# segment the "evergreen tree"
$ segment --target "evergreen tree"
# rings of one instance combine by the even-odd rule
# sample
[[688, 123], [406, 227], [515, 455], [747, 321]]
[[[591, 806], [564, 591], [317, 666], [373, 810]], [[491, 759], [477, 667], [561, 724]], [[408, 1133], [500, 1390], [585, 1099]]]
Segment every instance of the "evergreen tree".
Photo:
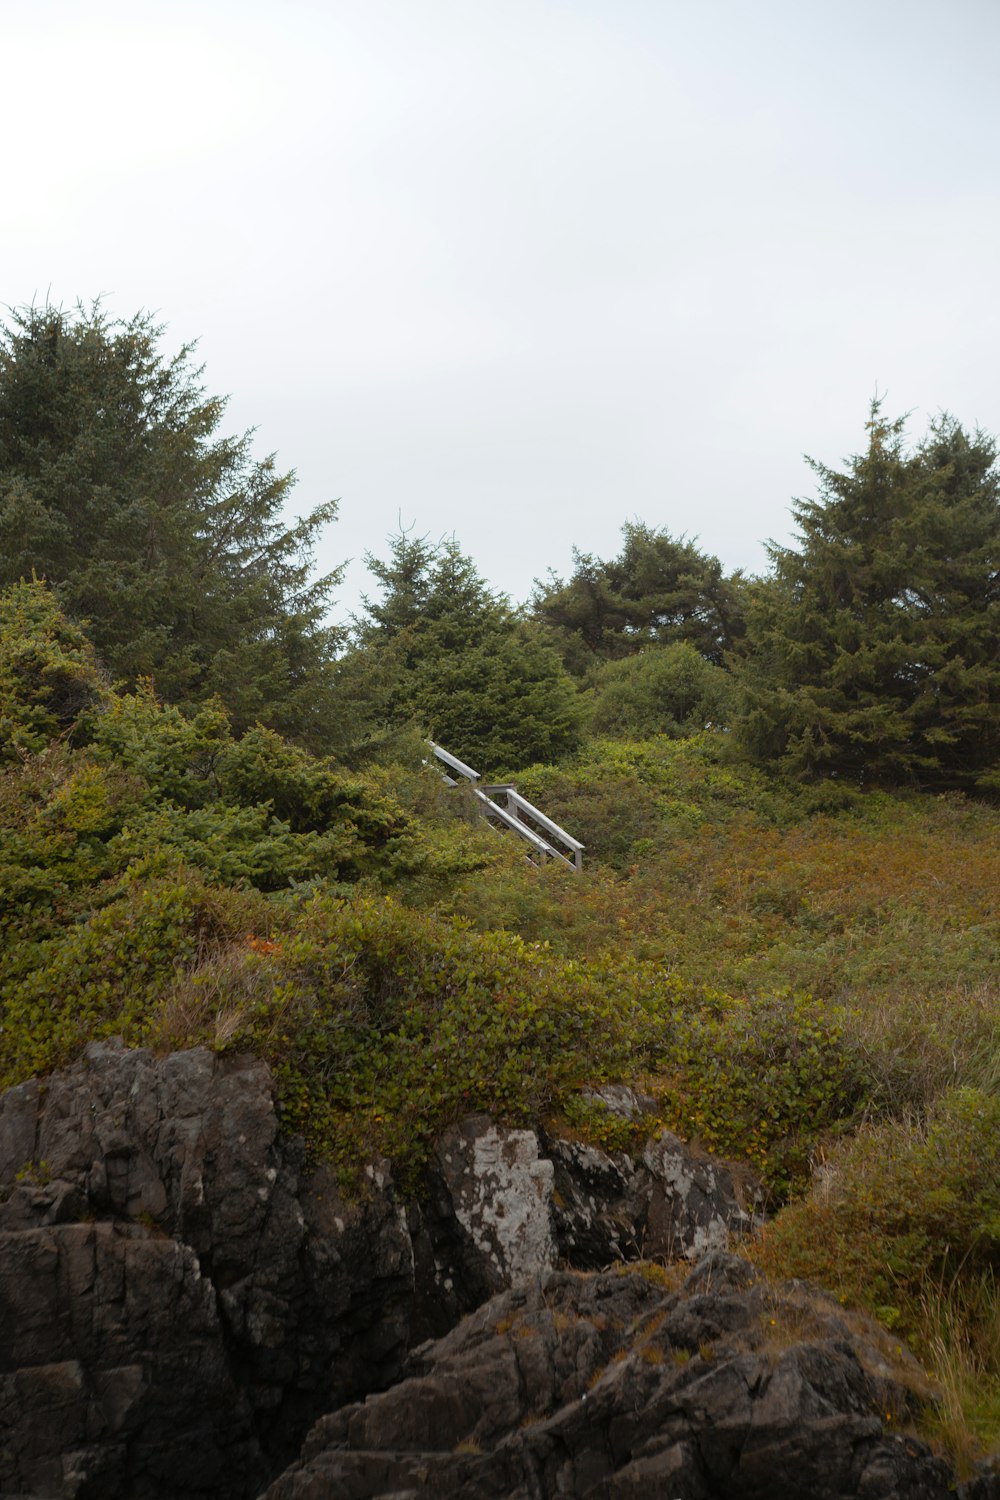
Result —
[[637, 522], [623, 526], [623, 546], [619, 557], [606, 561], [576, 551], [574, 572], [567, 582], [553, 576], [535, 592], [534, 611], [557, 634], [571, 670], [585, 673], [596, 660], [615, 660], [637, 653], [649, 646], [688, 641], [708, 660], [719, 664], [743, 634], [740, 574], [727, 578], [718, 559], [703, 553], [691, 542]]
[[678, 739], [710, 727], [726, 727], [732, 709], [733, 675], [703, 657], [690, 642], [680, 641], [668, 646], [650, 648], [636, 655], [602, 663], [592, 676], [593, 698], [589, 728], [597, 733], [634, 739], [663, 734]]
[[356, 623], [354, 647], [340, 663], [341, 698], [348, 724], [367, 714], [369, 736], [415, 721], [428, 734], [483, 772], [510, 771], [536, 761], [552, 761], [578, 744], [581, 712], [575, 687], [535, 624], [518, 618], [504, 597], [494, 594], [453, 539], [437, 545], [402, 535], [392, 538], [389, 560], [365, 558], [382, 587], [379, 601], [366, 601], [366, 616]]
[[962, 788], [1000, 788], [1000, 482], [995, 441], [978, 431], [971, 436], [949, 415], [933, 423], [925, 440], [913, 453], [905, 450], [902, 420], [887, 421], [877, 400], [870, 411], [868, 448], [841, 472], [810, 462], [819, 480], [820, 498], [795, 502], [800, 547], [771, 547], [775, 577], [759, 588], [751, 612], [741, 737], [753, 755], [804, 775], [837, 774], [860, 782]]
[[58, 738], [72, 739], [79, 733], [81, 717], [108, 700], [108, 686], [99, 668], [93, 646], [82, 631], [64, 618], [49, 588], [35, 579], [0, 590], [0, 765], [18, 761], [30, 753], [40, 751]]
[[323, 621], [336, 573], [310, 581], [311, 552], [318, 532], [335, 515], [334, 503], [289, 526], [281, 518], [294, 476], [277, 472], [273, 457], [253, 460], [249, 433], [238, 439], [217, 436], [225, 402], [205, 395], [188, 346], [168, 358], [158, 348], [162, 332], [145, 313], [120, 322], [97, 306], [71, 314], [51, 307], [20, 309], [0, 336], [0, 586], [37, 574], [53, 584], [68, 615], [83, 622], [113, 676], [129, 684], [151, 676], [161, 696], [184, 703], [222, 694], [240, 725], [259, 719], [308, 742], [323, 743], [337, 636]]

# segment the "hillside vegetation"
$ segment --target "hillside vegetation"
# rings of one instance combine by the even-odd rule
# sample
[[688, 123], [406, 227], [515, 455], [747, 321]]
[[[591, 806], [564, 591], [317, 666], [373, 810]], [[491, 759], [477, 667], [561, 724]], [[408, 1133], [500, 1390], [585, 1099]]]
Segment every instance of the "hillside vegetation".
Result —
[[[642, 1085], [664, 1125], [753, 1169], [776, 1216], [752, 1251], [771, 1272], [811, 1276], [912, 1339], [943, 1382], [945, 1438], [970, 1452], [1000, 1435], [1000, 809], [1000, 600], [995, 452], [989, 440], [944, 418], [913, 453], [875, 408], [866, 452], [841, 476], [820, 466], [821, 500], [800, 506], [802, 551], [777, 553], [770, 578], [729, 577], [690, 543], [632, 524], [618, 560], [579, 557], [572, 579], [550, 579], [522, 611], [494, 595], [456, 545], [398, 537], [376, 574], [382, 593], [348, 638], [320, 624], [317, 593], [300, 593], [309, 530], [277, 530], [273, 473], [213, 436], [221, 405], [194, 398], [183, 361], [160, 366], [152, 329], [46, 312], [21, 318], [0, 359], [0, 881], [0, 1079], [6, 1086], [69, 1062], [90, 1039], [114, 1035], [161, 1050], [198, 1044], [259, 1052], [273, 1068], [285, 1123], [356, 1186], [358, 1163], [380, 1151], [417, 1180], [434, 1136], [458, 1115], [481, 1109], [626, 1149], [635, 1131], [583, 1091], [608, 1080]], [[445, 727], [450, 748], [505, 774], [588, 846], [583, 874], [531, 866], [424, 763], [424, 737]], [[144, 566], [158, 581], [134, 651], [112, 596], [116, 565], [141, 593]], [[173, 543], [134, 547], [135, 526], [155, 527], [163, 505]], [[168, 578], [206, 569], [187, 605]], [[271, 614], [250, 620], [259, 588]], [[112, 370], [115, 407], [100, 395]]]

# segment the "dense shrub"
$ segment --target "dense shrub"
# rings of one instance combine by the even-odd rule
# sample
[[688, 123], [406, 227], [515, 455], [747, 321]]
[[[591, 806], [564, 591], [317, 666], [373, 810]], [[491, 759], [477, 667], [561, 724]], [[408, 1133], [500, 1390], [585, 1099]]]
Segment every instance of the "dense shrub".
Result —
[[797, 990], [865, 1012], [869, 1041], [910, 1055], [909, 1039], [921, 1018], [939, 1037], [922, 1061], [945, 1085], [956, 1080], [941, 1071], [950, 1050], [967, 1059], [988, 1041], [989, 1013], [1000, 1015], [995, 979], [1000, 961], [1000, 814], [962, 798], [855, 797], [841, 814], [807, 813], [794, 796], [783, 800], [783, 788], [720, 762], [712, 736], [691, 741], [609, 742], [567, 769], [535, 768], [517, 784], [587, 844], [584, 878], [566, 883], [557, 872], [500, 867], [457, 889], [449, 901], [486, 925], [504, 925], [567, 952], [591, 955], [610, 945], [667, 964], [688, 981], [750, 996], [777, 990]]
[[61, 927], [41, 942], [8, 947], [4, 954], [0, 1011], [0, 1080], [4, 1087], [70, 1062], [91, 1039], [119, 1034], [135, 1045], [148, 1039], [151, 1018], [180, 976], [247, 925], [250, 914], [259, 910], [259, 895], [210, 888], [195, 873], [179, 867], [167, 874], [153, 874], [139, 865], [132, 878], [85, 918]]
[[590, 724], [595, 733], [641, 738], [661, 733], [677, 739], [711, 726], [719, 727], [728, 724], [732, 705], [733, 686], [731, 675], [705, 658], [690, 642], [680, 641], [668, 646], [648, 648], [638, 655], [604, 663], [593, 673]]
[[811, 1150], [820, 1136], [853, 1119], [871, 1087], [866, 1068], [844, 1027], [844, 1015], [803, 996], [775, 995], [751, 1002], [720, 995], [683, 1011], [677, 1018], [669, 1052], [661, 1059], [668, 1081], [664, 1093], [664, 1111], [683, 1136], [696, 1137], [716, 1153], [749, 1157], [780, 1197], [807, 1176]]
[[580, 755], [560, 767], [533, 766], [518, 775], [517, 788], [586, 844], [589, 859], [621, 869], [668, 847], [676, 838], [701, 827], [757, 815], [767, 821], [803, 815], [785, 800], [784, 790], [760, 773], [737, 765], [729, 756], [725, 735], [705, 732], [685, 740], [672, 740], [666, 736], [643, 740], [601, 739], [591, 741]]
[[784, 1210], [764, 1234], [756, 1256], [771, 1273], [813, 1277], [851, 1299], [869, 1305], [887, 1321], [912, 1330], [918, 1326], [920, 1302], [931, 1286], [950, 1283], [956, 1275], [1000, 1269], [1000, 1098], [965, 1087], [944, 1095], [924, 1121], [905, 1119], [868, 1127], [831, 1157], [817, 1187], [808, 1197]]
[[0, 592], [0, 764], [14, 760], [22, 753], [40, 750], [57, 737], [71, 734], [83, 712], [106, 696], [107, 690], [92, 646], [86, 635], [63, 616], [52, 593], [38, 580], [18, 583]]
[[437, 920], [385, 899], [314, 896], [297, 905], [277, 904], [256, 892], [219, 889], [190, 867], [161, 868], [159, 858], [136, 865], [102, 908], [32, 944], [28, 965], [8, 957], [0, 1038], [0, 1072], [7, 1083], [68, 1061], [90, 1037], [121, 1033], [130, 1043], [250, 1048], [274, 1066], [287, 1124], [305, 1133], [315, 1153], [355, 1166], [374, 1148], [415, 1169], [441, 1126], [463, 1113], [482, 1108], [510, 1120], [530, 1120], [565, 1109], [585, 1084], [643, 1078], [661, 1101], [662, 1120], [714, 1148], [749, 1157], [782, 1192], [801, 1170], [810, 1141], [855, 1112], [866, 1083], [836, 1021], [803, 1002], [772, 999], [757, 1016], [743, 1002], [687, 990], [657, 966], [609, 956], [583, 964], [504, 932], [477, 934], [461, 922]]

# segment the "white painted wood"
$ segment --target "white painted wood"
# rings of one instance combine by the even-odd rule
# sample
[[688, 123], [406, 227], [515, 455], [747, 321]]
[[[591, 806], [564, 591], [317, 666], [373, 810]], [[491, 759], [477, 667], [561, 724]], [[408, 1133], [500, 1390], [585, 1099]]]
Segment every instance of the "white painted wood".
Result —
[[562, 841], [570, 848], [575, 851], [581, 851], [586, 847], [580, 841], [576, 840], [557, 824], [538, 809], [512, 787], [507, 789], [508, 802], [514, 804], [517, 809], [526, 813], [548, 832]]
[[[559, 860], [569, 868], [578, 871], [582, 869], [582, 852], [585, 847], [521, 795], [511, 783], [473, 786], [473, 794], [482, 806], [486, 819], [495, 819], [528, 843], [542, 859], [553, 858]], [[432, 741], [427, 741], [436, 758], [470, 782], [479, 781], [479, 773]], [[528, 818], [571, 851], [571, 859], [528, 824]], [[442, 778], [453, 788], [459, 783], [442, 771]], [[505, 796], [506, 808], [492, 798], [493, 793]]]
[[496, 818], [530, 844], [545, 857], [555, 858], [573, 868], [572, 864], [564, 855], [513, 815], [476, 788], [474, 795], [487, 809], [486, 816]]
[[435, 743], [428, 741], [429, 744], [437, 758], [467, 779], [473, 781], [479, 780], [479, 773]]

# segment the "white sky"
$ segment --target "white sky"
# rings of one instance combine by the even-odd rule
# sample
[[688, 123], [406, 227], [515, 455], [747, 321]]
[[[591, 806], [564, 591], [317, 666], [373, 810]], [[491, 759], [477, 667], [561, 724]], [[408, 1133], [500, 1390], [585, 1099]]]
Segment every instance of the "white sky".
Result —
[[258, 447], [298, 471], [297, 511], [338, 495], [342, 506], [319, 559], [328, 566], [353, 556], [336, 615], [357, 607], [366, 548], [381, 554], [399, 519], [434, 538], [453, 532], [494, 585], [523, 600], [535, 575], [569, 571], [571, 545], [611, 557], [630, 517], [694, 537], [731, 567], [764, 568], [763, 539], [789, 537], [789, 498], [814, 489], [802, 453], [833, 463], [862, 446], [867, 403], [878, 386], [890, 415], [912, 410], [914, 438], [942, 406], [968, 424], [999, 429], [1000, 4], [990, 0], [428, 0], [204, 1], [0, 0], [2, 185], [0, 205], [0, 303], [89, 300], [100, 292], [114, 314], [153, 308], [168, 326], [165, 351], [197, 337], [209, 391], [232, 394], [225, 430], [259, 429]]

